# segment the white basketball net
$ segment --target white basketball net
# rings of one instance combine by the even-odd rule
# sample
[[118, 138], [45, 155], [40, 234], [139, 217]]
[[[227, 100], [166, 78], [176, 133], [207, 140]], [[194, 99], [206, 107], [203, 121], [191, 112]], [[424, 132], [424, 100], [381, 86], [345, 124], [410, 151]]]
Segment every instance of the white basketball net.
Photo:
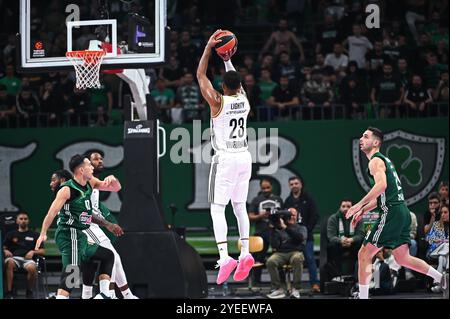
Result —
[[75, 68], [76, 74], [76, 87], [79, 89], [96, 88], [100, 88], [101, 86], [99, 79], [100, 67], [104, 57], [107, 53], [104, 51], [92, 51], [87, 50], [83, 51], [71, 51], [66, 53], [66, 57], [68, 58]]

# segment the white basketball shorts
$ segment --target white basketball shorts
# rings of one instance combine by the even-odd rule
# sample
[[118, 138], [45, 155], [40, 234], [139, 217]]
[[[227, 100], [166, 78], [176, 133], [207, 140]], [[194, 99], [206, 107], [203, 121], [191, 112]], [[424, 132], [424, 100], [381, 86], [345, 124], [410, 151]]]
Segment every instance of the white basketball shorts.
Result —
[[210, 203], [225, 205], [231, 200], [236, 203], [243, 203], [247, 201], [248, 189], [252, 171], [252, 161], [250, 152], [244, 151], [245, 152], [233, 153], [229, 153], [221, 152], [213, 156], [211, 166], [209, 178], [209, 194], [208, 199]]

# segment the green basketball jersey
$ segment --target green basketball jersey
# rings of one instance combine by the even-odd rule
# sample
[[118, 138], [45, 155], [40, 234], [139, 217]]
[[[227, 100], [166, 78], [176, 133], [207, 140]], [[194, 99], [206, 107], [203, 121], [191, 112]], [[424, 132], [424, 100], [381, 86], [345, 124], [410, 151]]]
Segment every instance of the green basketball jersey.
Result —
[[57, 223], [58, 227], [69, 227], [78, 229], [83, 230], [89, 228], [92, 220], [92, 210], [91, 199], [92, 189], [91, 185], [87, 182], [87, 189], [84, 189], [72, 179], [68, 181], [61, 185], [61, 187], [67, 186], [77, 191], [78, 196], [71, 200], [66, 202], [63, 207], [60, 211], [58, 215], [58, 219]]
[[[386, 168], [386, 172], [387, 187], [384, 193], [381, 194], [377, 199], [378, 208], [383, 211], [387, 211], [387, 205], [392, 206], [392, 205], [405, 204], [403, 191], [400, 180], [393, 164], [390, 159], [385, 156], [379, 152], [378, 152], [373, 155], [371, 159], [377, 157], [384, 161]], [[375, 183], [374, 177], [370, 174], [370, 170], [368, 168], [368, 174], [371, 187], [373, 187]]]

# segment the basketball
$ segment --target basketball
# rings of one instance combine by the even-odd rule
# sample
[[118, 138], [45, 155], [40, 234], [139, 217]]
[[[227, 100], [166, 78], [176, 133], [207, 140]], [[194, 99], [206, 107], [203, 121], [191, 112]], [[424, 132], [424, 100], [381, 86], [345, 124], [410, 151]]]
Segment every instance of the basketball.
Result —
[[216, 43], [215, 49], [218, 54], [222, 55], [227, 53], [228, 52], [235, 52], [237, 48], [238, 41], [235, 35], [231, 32], [227, 30], [223, 30], [225, 31], [220, 32], [216, 37], [217, 40], [221, 40], [221, 42], [217, 44]]

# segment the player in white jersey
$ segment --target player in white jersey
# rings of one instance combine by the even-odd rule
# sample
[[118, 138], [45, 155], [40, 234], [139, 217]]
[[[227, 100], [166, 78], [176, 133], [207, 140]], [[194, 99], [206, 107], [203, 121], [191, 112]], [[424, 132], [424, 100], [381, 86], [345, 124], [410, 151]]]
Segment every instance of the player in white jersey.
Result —
[[[197, 71], [197, 77], [202, 94], [209, 105], [211, 110], [211, 141], [215, 154], [212, 159], [209, 181], [209, 201], [211, 205], [211, 215], [213, 223], [214, 233], [220, 256], [218, 263], [220, 270], [216, 281], [219, 285], [226, 280], [237, 266], [233, 279], [237, 281], [245, 280], [254, 263], [254, 259], [249, 252], [249, 222], [246, 205], [249, 183], [251, 176], [251, 156], [247, 149], [247, 119], [250, 109], [248, 100], [242, 87], [239, 73], [235, 71], [230, 59], [234, 52], [229, 52], [225, 55], [221, 56], [224, 61], [226, 70], [222, 86], [224, 93], [223, 95], [215, 90], [206, 75], [211, 50], [219, 41], [214, 38], [222, 30], [217, 30], [210, 38], [201, 57]], [[228, 255], [227, 238], [228, 229], [225, 214], [225, 208], [230, 200], [238, 223], [239, 233], [242, 246], [239, 258], [239, 263]]]
[[[113, 268], [112, 270], [110, 291], [111, 297], [115, 298], [115, 292], [114, 288], [116, 283], [124, 298], [125, 299], [137, 299], [137, 297], [133, 295], [128, 285], [127, 280], [122, 264], [121, 259], [114, 247], [110, 239], [98, 225], [91, 225], [88, 229], [84, 231], [87, 236], [88, 242], [94, 243], [107, 249], [111, 250], [114, 254], [115, 259]], [[107, 208], [101, 204], [99, 198], [100, 193], [97, 189], [92, 191], [91, 202], [93, 210], [93, 213], [104, 218], [113, 223], [117, 223]], [[91, 162], [94, 168], [94, 175], [98, 178], [104, 167], [103, 164], [103, 152], [96, 150], [87, 153], [86, 156]], [[83, 283], [82, 298], [85, 299], [92, 297], [92, 286], [87, 285], [87, 282]], [[108, 218], [109, 214], [112, 219]], [[91, 283], [94, 280], [90, 280]]]

